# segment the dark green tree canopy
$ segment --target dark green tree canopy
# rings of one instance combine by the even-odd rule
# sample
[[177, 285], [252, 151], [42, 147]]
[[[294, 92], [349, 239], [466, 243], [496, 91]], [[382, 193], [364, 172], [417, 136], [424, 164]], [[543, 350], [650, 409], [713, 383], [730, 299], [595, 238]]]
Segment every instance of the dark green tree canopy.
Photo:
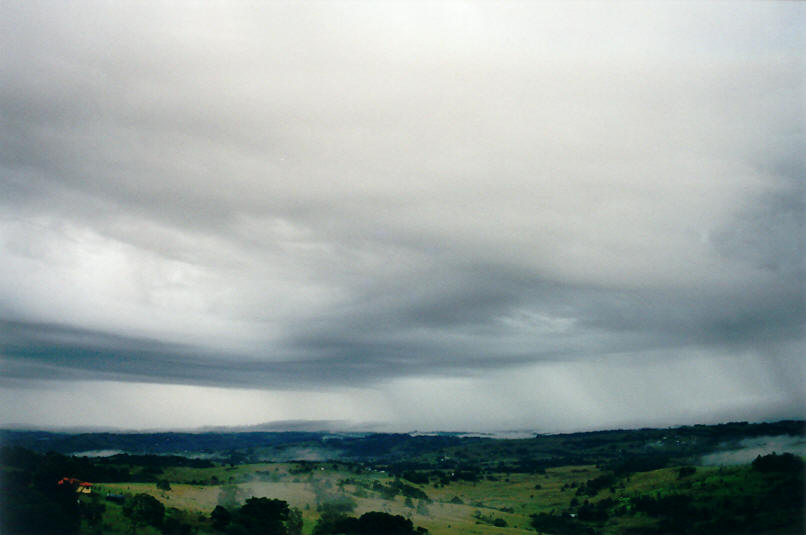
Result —
[[784, 453], [779, 455], [774, 452], [764, 456], [758, 455], [752, 463], [753, 469], [759, 472], [766, 473], [788, 473], [795, 474], [802, 473], [804, 469], [804, 461], [791, 453]]
[[296, 511], [292, 513], [286, 501], [277, 499], [251, 497], [237, 511], [231, 512], [221, 505], [217, 506], [212, 512], [210, 516], [213, 522], [213, 527], [218, 530], [226, 530], [227, 534], [246, 533], [253, 535], [294, 535], [301, 532], [302, 522], [301, 514]]
[[218, 504], [212, 512], [210, 516], [213, 524], [214, 529], [220, 530], [224, 530], [231, 521], [231, 513], [224, 507]]
[[132, 522], [135, 526], [142, 525], [149, 525], [157, 527], [161, 526], [164, 518], [165, 508], [162, 503], [151, 495], [141, 493], [136, 495], [125, 503], [123, 509], [124, 515], [130, 518]]
[[368, 512], [358, 518], [343, 516], [320, 520], [313, 532], [316, 535], [411, 535], [427, 533], [423, 528], [415, 528], [411, 521], [400, 515], [393, 515], [382, 512]]

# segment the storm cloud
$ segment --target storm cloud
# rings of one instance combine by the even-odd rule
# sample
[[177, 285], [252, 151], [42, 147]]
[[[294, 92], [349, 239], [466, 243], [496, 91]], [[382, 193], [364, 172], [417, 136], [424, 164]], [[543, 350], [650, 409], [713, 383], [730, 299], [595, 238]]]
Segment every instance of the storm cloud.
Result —
[[[363, 419], [405, 425], [551, 426], [569, 428], [611, 424], [688, 422], [693, 419], [804, 417], [804, 162], [804, 7], [795, 3], [674, 4], [520, 3], [84, 3], [26, 3], [0, 5], [0, 363], [6, 422], [91, 424], [92, 411], [46, 418], [28, 406], [40, 391], [83, 384], [179, 388], [185, 393], [266, 391], [304, 408], [306, 396], [341, 395], [343, 414], [304, 409], [253, 413], [239, 425], [273, 419]], [[178, 425], [141, 410], [132, 425]], [[566, 407], [526, 393], [531, 388], [553, 393]], [[426, 401], [443, 406], [444, 420], [431, 419]], [[377, 413], [354, 408], [366, 402], [387, 407]], [[404, 384], [424, 402], [405, 400]]]

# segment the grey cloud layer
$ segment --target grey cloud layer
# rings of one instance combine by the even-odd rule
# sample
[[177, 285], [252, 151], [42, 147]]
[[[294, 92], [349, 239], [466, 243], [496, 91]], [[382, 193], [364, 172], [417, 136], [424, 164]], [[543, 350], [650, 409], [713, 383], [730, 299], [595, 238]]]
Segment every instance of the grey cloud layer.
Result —
[[[740, 5], [734, 12], [711, 6], [665, 6], [659, 15], [636, 5], [614, 14], [595, 6], [461, 4], [372, 6], [278, 5], [238, 8], [28, 4], [3, 6], [0, 69], [0, 243], [6, 260], [0, 268], [3, 376], [15, 378], [94, 378], [273, 388], [366, 383], [403, 376], [458, 375], [535, 362], [596, 359], [602, 356], [684, 351], [755, 353], [760, 358], [799, 359], [803, 343], [804, 259], [803, 108], [802, 6], [786, 4]], [[801, 395], [793, 385], [782, 385], [794, 399]]]

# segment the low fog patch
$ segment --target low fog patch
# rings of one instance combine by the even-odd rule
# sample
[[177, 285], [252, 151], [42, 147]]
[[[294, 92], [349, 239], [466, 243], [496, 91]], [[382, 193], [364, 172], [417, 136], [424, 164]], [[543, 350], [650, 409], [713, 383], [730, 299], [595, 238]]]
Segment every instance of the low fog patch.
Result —
[[740, 440], [740, 448], [708, 454], [703, 456], [700, 464], [707, 466], [717, 466], [749, 464], [759, 455], [767, 455], [774, 452], [780, 454], [786, 452], [801, 456], [806, 456], [806, 438], [788, 435], [772, 436], [751, 438]]
[[73, 452], [69, 454], [70, 456], [79, 457], [97, 458], [98, 457], [109, 457], [120, 454], [127, 453], [122, 450], [112, 449], [103, 449], [99, 450], [90, 450], [77, 452]]

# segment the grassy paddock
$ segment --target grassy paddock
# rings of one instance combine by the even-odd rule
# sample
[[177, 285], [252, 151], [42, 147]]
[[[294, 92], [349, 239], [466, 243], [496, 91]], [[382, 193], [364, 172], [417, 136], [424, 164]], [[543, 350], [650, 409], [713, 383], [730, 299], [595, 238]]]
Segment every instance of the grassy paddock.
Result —
[[[717, 508], [727, 500], [754, 499], [768, 490], [771, 480], [745, 466], [719, 468], [698, 466], [694, 473], [681, 476], [679, 466], [615, 477], [611, 484], [591, 494], [585, 489], [588, 482], [609, 473], [593, 465], [575, 465], [550, 468], [541, 474], [513, 473], [486, 473], [476, 482], [461, 480], [443, 484], [433, 479], [427, 484], [402, 483], [420, 490], [428, 496], [428, 500], [407, 499], [402, 495], [386, 497], [377, 489], [392, 486], [396, 479], [383, 472], [369, 470], [359, 471], [325, 463], [303, 467], [295, 463], [264, 463], [230, 467], [196, 468], [167, 468], [160, 477], [170, 482], [171, 490], [160, 490], [155, 483], [105, 483], [96, 485], [96, 493], [134, 494], [145, 493], [155, 497], [168, 508], [174, 508], [206, 518], [216, 505], [227, 499], [241, 502], [251, 496], [283, 499], [303, 512], [304, 534], [310, 534], [319, 517], [317, 506], [320, 502], [347, 497], [355, 502], [354, 516], [371, 511], [382, 511], [407, 517], [416, 525], [427, 528], [432, 535], [466, 534], [473, 535], [536, 533], [531, 524], [531, 515], [539, 513], [574, 513], [586, 503], [594, 506], [608, 499], [610, 517], [597, 525], [597, 532], [603, 535], [614, 535], [656, 526], [659, 520], [644, 514], [615, 514], [619, 507], [629, 508], [636, 497], [659, 498], [687, 493], [698, 498], [703, 506]], [[119, 505], [108, 503], [103, 519], [104, 533], [128, 533], [130, 525]], [[198, 533], [214, 533], [208, 523], [196, 522]], [[139, 528], [139, 535], [150, 535], [149, 528]]]

